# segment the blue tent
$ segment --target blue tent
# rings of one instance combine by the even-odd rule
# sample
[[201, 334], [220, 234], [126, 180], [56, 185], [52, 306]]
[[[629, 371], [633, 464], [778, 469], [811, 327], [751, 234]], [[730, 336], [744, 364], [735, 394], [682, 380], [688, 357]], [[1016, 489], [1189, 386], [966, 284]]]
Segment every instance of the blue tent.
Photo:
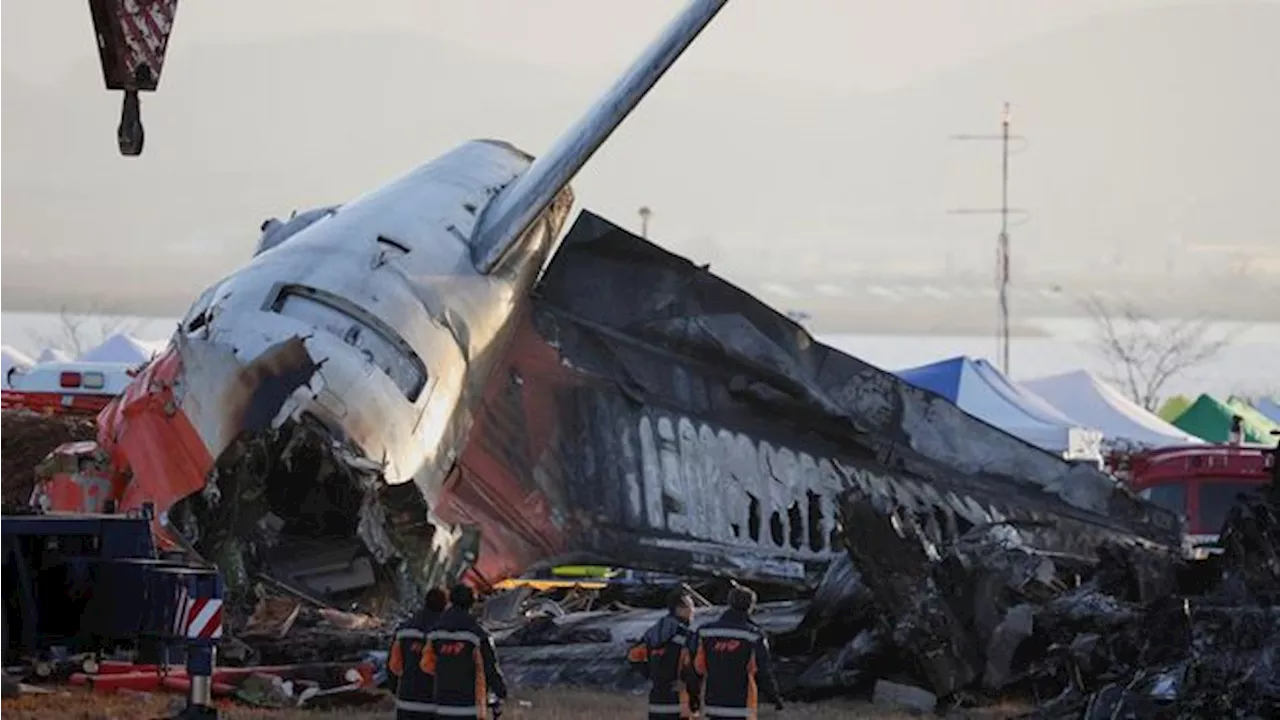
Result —
[[1280, 403], [1273, 399], [1266, 397], [1261, 397], [1252, 403], [1255, 408], [1264, 415], [1276, 423], [1280, 423]]
[[897, 375], [914, 386], [931, 391], [951, 401], [967, 413], [1043, 449], [1075, 458], [1094, 458], [1100, 455], [1101, 433], [1096, 430], [1082, 427], [1038, 396], [1012, 382], [985, 360], [961, 356], [930, 364], [898, 371]]

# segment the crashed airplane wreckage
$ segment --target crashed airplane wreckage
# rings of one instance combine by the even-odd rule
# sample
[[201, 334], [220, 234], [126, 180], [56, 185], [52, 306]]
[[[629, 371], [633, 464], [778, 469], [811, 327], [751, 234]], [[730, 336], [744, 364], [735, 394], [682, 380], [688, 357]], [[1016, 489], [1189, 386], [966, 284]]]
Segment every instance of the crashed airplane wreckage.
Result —
[[[290, 567], [346, 554], [364, 565], [367, 585], [380, 573], [423, 583], [463, 564], [446, 550], [470, 550], [466, 563], [475, 582], [492, 583], [543, 563], [582, 562], [624, 564], [686, 574], [722, 575], [813, 589], [842, 545], [838, 538], [839, 498], [857, 488], [872, 502], [906, 509], [932, 528], [939, 542], [985, 524], [1013, 527], [1033, 546], [1086, 561], [1103, 542], [1173, 549], [1180, 541], [1174, 516], [1133, 496], [1093, 466], [1065, 462], [963, 413], [944, 399], [816, 342], [789, 320], [727, 282], [588, 212], [581, 213], [527, 303], [515, 311], [513, 337], [477, 402], [469, 437], [439, 488], [419, 483], [388, 483], [385, 468], [313, 420], [287, 419], [238, 438], [202, 483], [173, 498], [167, 521], [229, 571], [248, 563], [317, 591], [351, 589], [288, 573]], [[302, 338], [292, 338], [274, 355], [281, 363], [258, 384], [321, 395], [326, 365]], [[167, 408], [155, 402], [148, 413], [133, 412], [129, 394], [102, 416], [104, 432], [124, 426], [136, 440], [123, 449], [157, 452]], [[149, 384], [180, 356], [200, 362], [220, 345], [179, 334], [172, 349], [139, 377]], [[139, 492], [137, 473], [123, 495]]]
[[943, 399], [818, 343], [791, 321], [709, 273], [584, 211], [555, 251], [573, 201], [567, 182], [724, 4], [694, 1], [604, 98], [544, 156], [535, 160], [504, 142], [474, 141], [355, 201], [267, 224], [252, 262], [205, 291], [183, 319], [170, 344], [100, 416], [97, 447], [64, 447], [34, 494], [41, 505], [64, 510], [128, 510], [154, 504], [160, 541], [197, 552], [220, 566], [233, 590], [258, 572], [322, 595], [358, 591], [376, 585], [409, 602], [428, 584], [463, 575], [481, 586], [551, 562], [599, 562], [681, 573], [706, 573], [813, 588], [837, 552], [837, 496], [855, 486], [880, 501], [910, 508], [946, 528], [1013, 522], [1047, 550], [1088, 557], [1102, 541], [1175, 547], [1181, 535], [1175, 516], [1133, 496], [1094, 467], [1067, 463], [968, 416]]
[[[1096, 468], [1065, 462], [970, 417], [945, 400], [819, 343], [787, 318], [702, 268], [669, 253], [586, 211], [574, 225], [537, 287], [532, 307], [486, 395], [484, 409], [462, 461], [462, 480], [435, 510], [450, 522], [497, 528], [502, 551], [480, 556], [477, 567], [485, 576], [502, 577], [539, 562], [620, 562], [672, 572], [714, 574], [814, 588], [838, 552], [838, 498], [846, 489], [859, 486], [887, 501], [933, 515], [947, 527], [1016, 522], [1035, 527], [1044, 547], [1084, 556], [1105, 539], [1170, 547], [1178, 543], [1178, 524], [1171, 514], [1135, 498]], [[536, 497], [516, 518], [492, 499]]]

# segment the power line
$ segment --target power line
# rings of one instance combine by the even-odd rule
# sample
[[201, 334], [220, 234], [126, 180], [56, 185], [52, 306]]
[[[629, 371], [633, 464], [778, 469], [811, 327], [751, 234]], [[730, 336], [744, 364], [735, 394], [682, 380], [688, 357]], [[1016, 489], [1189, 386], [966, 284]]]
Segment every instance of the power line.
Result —
[[997, 340], [997, 349], [1001, 362], [1001, 369], [1007, 376], [1010, 372], [1010, 324], [1009, 287], [1011, 282], [1010, 273], [1010, 252], [1009, 231], [1011, 215], [1025, 217], [1029, 214], [1024, 209], [1010, 208], [1008, 204], [1010, 141], [1020, 141], [1024, 143], [1018, 150], [1025, 149], [1025, 137], [1010, 134], [1011, 118], [1010, 104], [1005, 102], [1001, 118], [1001, 132], [993, 135], [952, 135], [952, 140], [966, 140], [1001, 141], [1001, 195], [999, 208], [962, 208], [949, 211], [954, 214], [998, 214], [1000, 218], [1000, 228], [997, 240], [996, 277], [998, 292], [998, 308], [999, 316]]

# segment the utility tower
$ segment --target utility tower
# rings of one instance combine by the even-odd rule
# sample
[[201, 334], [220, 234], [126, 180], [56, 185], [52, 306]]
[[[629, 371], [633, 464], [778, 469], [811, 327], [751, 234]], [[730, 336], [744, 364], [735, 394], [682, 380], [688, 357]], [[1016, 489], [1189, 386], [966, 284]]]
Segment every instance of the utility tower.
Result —
[[648, 232], [649, 220], [652, 214], [652, 210], [647, 206], [641, 206], [638, 210], [641, 222], [641, 237], [647, 240], [648, 236]]
[[1018, 150], [1025, 149], [1025, 137], [1010, 134], [1011, 116], [1010, 104], [1005, 102], [1001, 117], [1001, 133], [993, 135], [953, 135], [953, 140], [998, 140], [1001, 144], [1001, 195], [999, 208], [963, 208], [950, 211], [957, 214], [998, 214], [1000, 218], [1000, 228], [997, 242], [996, 265], [996, 279], [998, 294], [998, 322], [997, 347], [1002, 372], [1008, 375], [1010, 371], [1010, 308], [1009, 304], [1010, 270], [1010, 254], [1009, 231], [1011, 214], [1025, 219], [1027, 214], [1026, 210], [1010, 208], [1008, 204], [1010, 141], [1018, 141], [1022, 143]]

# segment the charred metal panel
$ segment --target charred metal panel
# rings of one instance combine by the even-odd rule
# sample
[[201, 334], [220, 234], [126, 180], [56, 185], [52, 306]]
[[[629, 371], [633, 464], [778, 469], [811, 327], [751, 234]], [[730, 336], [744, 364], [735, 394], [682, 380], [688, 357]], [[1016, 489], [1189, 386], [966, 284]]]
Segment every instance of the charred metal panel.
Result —
[[[689, 434], [735, 432], [755, 439], [766, 458], [757, 463], [783, 487], [797, 473], [816, 493], [832, 487], [842, 473], [823, 470], [822, 459], [837, 457], [849, 468], [878, 472], [929, 484], [948, 479], [981, 486], [999, 482], [1004, 493], [1047, 494], [1089, 513], [1105, 514], [1127, 531], [1173, 544], [1178, 523], [1173, 515], [1134, 497], [1098, 469], [1064, 461], [968, 415], [940, 397], [915, 388], [887, 373], [818, 343], [793, 322], [723, 280], [591, 214], [583, 212], [539, 285], [537, 326], [570, 367], [606, 381], [612, 392], [648, 406], [671, 407], [673, 428], [687, 419], [675, 444], [697, 455], [706, 444]], [[769, 496], [788, 503], [801, 499], [771, 484]]]
[[835, 517], [833, 501], [846, 482], [850, 458], [839, 459], [837, 447], [786, 428], [735, 422], [656, 403], [635, 404], [634, 399], [599, 385], [573, 392], [574, 413], [578, 424], [568, 489], [575, 506], [595, 508], [588, 528], [598, 541], [650, 556], [667, 570], [689, 570], [806, 584], [815, 582], [830, 560]]
[[461, 480], [449, 485], [436, 512], [450, 522], [477, 526], [483, 538], [478, 570], [490, 579], [520, 571], [539, 561], [610, 562], [674, 572], [702, 572], [809, 586], [816, 585], [837, 550], [837, 499], [848, 488], [864, 487], [952, 524], [946, 532], [1012, 518], [1032, 526], [1037, 545], [1062, 553], [1089, 555], [1095, 543], [1073, 529], [1171, 546], [1178, 542], [1178, 522], [1170, 513], [1132, 496], [1095, 468], [1069, 464], [963, 413], [947, 401], [813, 341], [802, 329], [736, 287], [589, 213], [582, 213], [547, 270], [504, 362], [491, 378], [471, 440], [459, 463]]
[[[1006, 477], [1050, 491], [1077, 506], [1152, 527], [1152, 533], [1167, 534], [1177, 522], [1173, 516], [1117, 488], [1113, 479], [1093, 467], [1070, 464], [964, 413], [951, 402], [816, 341], [794, 322], [706, 270], [639, 238], [595, 215], [582, 213], [539, 285], [542, 333], [558, 345], [570, 363], [643, 391], [669, 397], [697, 412], [749, 413], [841, 439], [892, 465], [911, 465], [910, 472], [923, 472], [930, 461], [952, 472]], [[679, 372], [666, 379], [664, 363], [629, 363], [614, 350], [628, 341], [694, 363], [715, 366], [713, 377], [719, 393], [708, 393], [695, 384], [686, 387]], [[571, 325], [593, 337], [584, 341], [555, 337], [560, 328]]]
[[[914, 657], [935, 694], [947, 696], [981, 678], [999, 646], [997, 628], [1021, 602], [1066, 586], [1063, 579], [1083, 574], [1100, 555], [1120, 555], [1109, 548], [1140, 552], [1152, 571], [1151, 593], [1172, 591], [1176, 550], [1146, 543], [1127, 532], [1099, 525], [1086, 515], [1057, 512], [1019, 497], [1012, 503], [994, 487], [970, 487], [969, 508], [922, 501], [875, 482], [860, 482], [842, 496], [843, 543], [876, 602], [887, 614], [884, 624], [896, 645]], [[998, 689], [1006, 672], [987, 669], [988, 683]], [[980, 512], [984, 503], [992, 509], [990, 514]]]

